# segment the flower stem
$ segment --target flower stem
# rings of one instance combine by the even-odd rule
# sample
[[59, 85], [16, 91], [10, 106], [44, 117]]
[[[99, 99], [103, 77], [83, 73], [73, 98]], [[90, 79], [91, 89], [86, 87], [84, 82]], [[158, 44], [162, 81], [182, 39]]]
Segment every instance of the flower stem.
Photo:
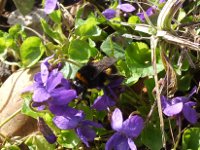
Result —
[[29, 27], [25, 26], [23, 26], [24, 28], [34, 33], [35, 34], [41, 39], [45, 42], [47, 42], [47, 40], [39, 33], [35, 30]]
[[179, 115], [178, 120], [178, 126], [179, 128], [176, 142], [174, 146], [173, 150], [176, 150], [178, 146], [181, 136], [182, 132], [181, 131], [182, 124], [181, 121], [181, 117]]
[[160, 127], [162, 135], [162, 143], [165, 150], [166, 148], [166, 141], [165, 134], [164, 125], [164, 121], [163, 117], [161, 104], [160, 93], [158, 81], [157, 69], [156, 62], [157, 62], [156, 59], [156, 49], [158, 41], [158, 38], [152, 35], [151, 38], [150, 43], [151, 41], [151, 51], [152, 49], [151, 56], [152, 62], [154, 74], [154, 78], [155, 84], [156, 93], [155, 98], [157, 102], [158, 111], [160, 122]]

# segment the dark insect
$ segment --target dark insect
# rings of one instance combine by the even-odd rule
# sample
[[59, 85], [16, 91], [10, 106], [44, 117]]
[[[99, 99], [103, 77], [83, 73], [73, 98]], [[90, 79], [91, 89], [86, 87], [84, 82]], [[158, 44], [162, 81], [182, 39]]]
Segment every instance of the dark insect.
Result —
[[103, 88], [106, 84], [108, 82], [114, 80], [118, 77], [117, 73], [117, 69], [114, 65], [114, 64], [116, 61], [116, 59], [112, 57], [109, 57], [105, 56], [102, 60], [98, 61], [94, 59], [90, 59], [89, 62], [78, 70], [75, 76], [74, 86], [78, 93], [80, 93], [86, 90], [86, 89], [97, 88]]

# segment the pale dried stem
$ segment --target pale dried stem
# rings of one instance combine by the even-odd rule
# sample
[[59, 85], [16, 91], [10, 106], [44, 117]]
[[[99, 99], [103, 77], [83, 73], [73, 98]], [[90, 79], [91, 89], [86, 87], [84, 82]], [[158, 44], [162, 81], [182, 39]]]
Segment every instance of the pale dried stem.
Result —
[[152, 62], [154, 74], [155, 87], [156, 91], [156, 99], [158, 108], [158, 112], [160, 121], [160, 125], [162, 137], [162, 139], [163, 146], [166, 150], [166, 142], [165, 135], [164, 126], [164, 122], [163, 117], [161, 104], [160, 93], [158, 79], [157, 73], [156, 58], [156, 49], [158, 41], [158, 38], [154, 36], [151, 36], [151, 52]]

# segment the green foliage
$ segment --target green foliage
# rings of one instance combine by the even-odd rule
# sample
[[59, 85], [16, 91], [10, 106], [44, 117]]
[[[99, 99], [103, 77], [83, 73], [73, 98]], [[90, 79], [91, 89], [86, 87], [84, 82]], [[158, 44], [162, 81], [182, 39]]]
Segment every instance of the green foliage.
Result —
[[41, 135], [34, 134], [30, 136], [25, 142], [26, 146], [27, 145], [30, 150], [43, 150], [41, 149], [55, 150], [55, 146], [56, 148], [55, 144], [49, 144], [46, 140], [42, 135]]
[[200, 128], [196, 127], [191, 127], [193, 128], [186, 129], [183, 134], [182, 139], [182, 149], [185, 150], [200, 150], [200, 145], [199, 141], [200, 137]]
[[68, 131], [62, 131], [59, 137], [58, 136], [58, 140], [57, 140], [59, 144], [63, 147], [68, 148], [75, 148], [75, 146], [77, 146], [80, 141], [80, 140], [77, 136], [74, 131], [70, 130], [66, 130]]
[[85, 42], [87, 41], [77, 39], [73, 39], [75, 40], [72, 40], [69, 46], [69, 51], [68, 49], [69, 54], [69, 58], [70, 58], [80, 63], [85, 63], [90, 59], [88, 58], [93, 57], [97, 55], [98, 51], [96, 48], [92, 47], [90, 47], [89, 43]]
[[[141, 144], [143, 149], [148, 148], [152, 150], [158, 150], [162, 148], [162, 137], [159, 123], [154, 124], [153, 122], [159, 122], [159, 116], [155, 109], [151, 108], [153, 104], [156, 100], [155, 89], [154, 71], [152, 63], [152, 37], [158, 40], [156, 48], [156, 63], [158, 80], [170, 74], [168, 69], [169, 65], [164, 69], [160, 56], [160, 51], [163, 50], [166, 54], [167, 59], [172, 66], [171, 71], [174, 69], [177, 74], [178, 86], [178, 90], [175, 94], [185, 95], [193, 87], [199, 83], [199, 79], [196, 75], [199, 70], [199, 57], [197, 53], [189, 51], [194, 43], [199, 41], [194, 38], [200, 33], [200, 29], [197, 25], [199, 18], [197, 11], [200, 2], [194, 1], [190, 3], [186, 2], [183, 6], [175, 5], [169, 5], [176, 2], [172, 0], [167, 2], [168, 7], [162, 8], [167, 3], [158, 4], [158, 1], [152, 0], [144, 9], [138, 8], [134, 12], [126, 13], [117, 9], [118, 1], [96, 1], [90, 0], [83, 4], [76, 14], [74, 26], [71, 26], [73, 20], [67, 20], [71, 17], [66, 17], [68, 13], [67, 10], [56, 10], [49, 15], [50, 20], [41, 19], [41, 26], [44, 32], [34, 31], [33, 33], [41, 36], [27, 36], [23, 26], [19, 25], [15, 25], [9, 28], [8, 32], [0, 31], [0, 59], [6, 63], [14, 63], [21, 67], [32, 67], [42, 59], [53, 54], [55, 59], [51, 63], [53, 67], [61, 62], [63, 66], [61, 70], [66, 79], [73, 80], [78, 69], [89, 61], [91, 57], [101, 59], [104, 55], [116, 58], [116, 63], [114, 64], [117, 68], [118, 74], [124, 76], [123, 93], [118, 100], [116, 107], [122, 108], [123, 112], [123, 117], [127, 118], [131, 113], [136, 114], [140, 114], [145, 120], [149, 111], [154, 111], [153, 115], [149, 117], [150, 121], [146, 124], [141, 136], [141, 140], [136, 145]], [[58, 137], [57, 144], [50, 144], [45, 140], [43, 136], [36, 134], [29, 136], [24, 143], [32, 150], [42, 150], [44, 149], [53, 150], [59, 147], [70, 149], [81, 149], [81, 142], [74, 130], [59, 130], [52, 121], [54, 116], [49, 110], [38, 111], [33, 109], [31, 105], [32, 100], [32, 95], [23, 97], [24, 101], [22, 108], [22, 113], [28, 116], [35, 118], [42, 117], [48, 125]], [[112, 114], [113, 108], [103, 111], [97, 111], [91, 108], [91, 106], [95, 99], [103, 93], [104, 89], [96, 89], [87, 89], [87, 98], [79, 102], [81, 94], [72, 102], [69, 105], [74, 108], [84, 111], [86, 119], [102, 123], [106, 128], [96, 129], [99, 141], [92, 143], [91, 149], [100, 149], [105, 146], [106, 141], [113, 132], [110, 127], [110, 115]], [[182, 143], [178, 148], [185, 150], [189, 149], [193, 150], [200, 149], [200, 130], [195, 123], [194, 127], [183, 128]], [[14, 0], [15, 5], [20, 12], [25, 15], [30, 12], [33, 7], [35, 0], [29, 0], [24, 1], [18, 0]], [[136, 14], [145, 11], [147, 6], [152, 4], [158, 8], [154, 10], [156, 13], [153, 19], [149, 16], [149, 20], [142, 22]], [[104, 17], [101, 12], [107, 8], [111, 8], [117, 10], [116, 16], [109, 20]], [[2, 150], [19, 150], [19, 144], [6, 142], [3, 146]], [[165, 122], [166, 136], [171, 136], [169, 130], [168, 123]], [[164, 85], [161, 79], [157, 84], [160, 91]], [[174, 147], [172, 140], [166, 142], [168, 147]], [[177, 128], [173, 125], [172, 132], [177, 133]], [[191, 45], [185, 45], [185, 41], [189, 41]], [[89, 98], [90, 105], [84, 101]], [[131, 1], [127, 1], [127, 3], [136, 4]], [[183, 47], [185, 52], [187, 50], [186, 54], [182, 53]], [[7, 60], [12, 55], [12, 61]], [[194, 99], [200, 106], [198, 100]], [[164, 36], [159, 34], [164, 32]], [[168, 37], [172, 35], [172, 40]], [[182, 39], [183, 43], [178, 43]], [[68, 27], [68, 21], [71, 23]], [[178, 136], [175, 135], [175, 141]], [[175, 9], [168, 9], [170, 7]]]
[[80, 23], [76, 25], [75, 34], [84, 38], [84, 37], [89, 38], [90, 36], [90, 38], [94, 36], [100, 36], [101, 34], [101, 30], [98, 26], [97, 27], [98, 23], [97, 19], [93, 16], [90, 17], [86, 19], [88, 20], [82, 21], [84, 20], [80, 21], [77, 21]]
[[146, 145], [149, 149], [154, 150], [160, 150], [162, 147], [162, 136], [161, 134], [159, 125], [149, 123], [145, 128], [142, 133], [142, 143]]
[[71, 63], [67, 62], [66, 62], [64, 66], [61, 70], [62, 73], [64, 74], [65, 78], [69, 79], [73, 79], [74, 78], [77, 71], [78, 71], [78, 69], [80, 68], [75, 65]]
[[43, 54], [45, 50], [45, 46], [43, 45], [42, 41], [39, 37], [33, 36], [28, 38], [22, 43], [22, 44], [20, 48], [20, 54], [22, 65], [22, 66], [26, 67], [30, 67], [37, 63], [39, 61]]
[[39, 117], [38, 113], [32, 110], [30, 107], [31, 96], [24, 96], [23, 99], [24, 100], [21, 112], [26, 115], [36, 119]]
[[[54, 11], [49, 15], [51, 19], [51, 20], [57, 24], [61, 24], [62, 23], [61, 20], [62, 19], [61, 15], [61, 11], [59, 10], [55, 11]], [[44, 20], [43, 19], [43, 21], [44, 21]]]
[[[128, 78], [127, 83], [133, 83], [137, 82], [139, 78], [147, 76], [149, 76], [153, 75], [153, 69], [151, 61], [151, 52], [147, 44], [146, 44], [142, 42], [133, 42], [126, 48], [125, 52], [125, 56], [126, 62], [130, 72], [131, 72], [131, 76]], [[163, 67], [160, 61], [157, 65], [157, 72], [160, 72], [162, 69], [163, 71]]]
[[[51, 28], [48, 24], [44, 19], [41, 19], [41, 24], [44, 31], [49, 37], [57, 43], [60, 44], [62, 44], [66, 38], [65, 37], [62, 32], [61, 26], [60, 24], [56, 24], [54, 28]], [[53, 20], [55, 20], [57, 23], [59, 18], [55, 18], [58, 16], [54, 16], [53, 18], [52, 16]]]
[[36, 1], [32, 0], [25, 0], [27, 1], [19, 0], [13, 0], [15, 4], [15, 5], [20, 12], [24, 15], [26, 15], [31, 12], [34, 5], [34, 2]]
[[126, 42], [123, 38], [116, 34], [114, 34], [109, 36], [108, 35], [107, 39], [102, 42], [101, 47], [100, 47], [103, 52], [109, 56], [113, 56], [119, 59], [124, 57], [124, 50], [123, 45], [124, 47]]

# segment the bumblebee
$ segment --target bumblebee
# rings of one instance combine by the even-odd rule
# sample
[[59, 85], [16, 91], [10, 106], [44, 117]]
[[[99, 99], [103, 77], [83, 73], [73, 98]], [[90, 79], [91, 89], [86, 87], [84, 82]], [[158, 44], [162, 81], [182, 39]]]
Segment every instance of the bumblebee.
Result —
[[116, 79], [117, 75], [117, 69], [114, 65], [116, 61], [116, 59], [112, 57], [108, 57], [106, 56], [101, 60], [96, 60], [92, 58], [90, 59], [88, 63], [80, 68], [77, 72], [75, 76], [74, 85], [78, 93], [85, 91], [86, 89], [97, 88], [102, 88], [106, 86], [106, 82], [107, 83], [112, 80]]

